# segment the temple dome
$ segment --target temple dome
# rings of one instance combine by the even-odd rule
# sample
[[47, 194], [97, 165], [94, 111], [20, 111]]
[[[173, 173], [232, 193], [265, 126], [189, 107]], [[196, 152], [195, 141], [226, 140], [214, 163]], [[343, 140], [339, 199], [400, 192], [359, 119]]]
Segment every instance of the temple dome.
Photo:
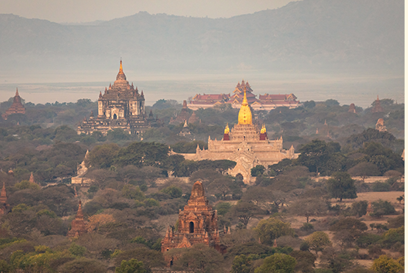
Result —
[[117, 82], [126, 81], [126, 77], [123, 71], [122, 63], [122, 59], [120, 62], [120, 68], [116, 78], [115, 84]]
[[251, 110], [248, 104], [246, 93], [246, 87], [244, 90], [244, 96], [239, 113], [238, 118], [238, 124], [252, 124], [252, 115]]

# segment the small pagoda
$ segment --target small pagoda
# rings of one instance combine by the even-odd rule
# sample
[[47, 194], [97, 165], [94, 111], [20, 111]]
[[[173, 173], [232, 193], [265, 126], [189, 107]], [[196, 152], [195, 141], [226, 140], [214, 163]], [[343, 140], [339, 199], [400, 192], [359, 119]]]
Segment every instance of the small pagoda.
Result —
[[4, 120], [7, 120], [8, 116], [14, 114], [25, 114], [25, 109], [21, 102], [21, 98], [19, 95], [18, 88], [16, 88], [16, 92], [13, 100], [13, 104], [10, 107], [2, 116]]
[[372, 113], [383, 112], [384, 112], [384, 110], [381, 105], [378, 94], [377, 96], [377, 100], [376, 98], [375, 104], [373, 108], [371, 110]]
[[[220, 244], [220, 234], [218, 230], [217, 219], [218, 221], [217, 211], [210, 206], [205, 196], [204, 188], [201, 182], [198, 181], [194, 183], [188, 204], [184, 208], [184, 210], [179, 212], [178, 229], [175, 233], [171, 228], [168, 228], [165, 236], [162, 242], [161, 251], [166, 252], [174, 248], [188, 248], [195, 244], [203, 243], [223, 253], [225, 252], [225, 247]], [[166, 259], [169, 265], [178, 257], [167, 257]]]
[[79, 205], [77, 213], [74, 220], [71, 223], [71, 229], [68, 233], [68, 237], [72, 238], [76, 238], [83, 234], [84, 234], [87, 232], [86, 225], [83, 214], [82, 210], [82, 206], [81, 201], [79, 201]]
[[9, 212], [10, 208], [10, 206], [7, 202], [7, 195], [5, 186], [5, 182], [3, 182], [3, 185], [0, 196], [0, 215], [3, 215]]

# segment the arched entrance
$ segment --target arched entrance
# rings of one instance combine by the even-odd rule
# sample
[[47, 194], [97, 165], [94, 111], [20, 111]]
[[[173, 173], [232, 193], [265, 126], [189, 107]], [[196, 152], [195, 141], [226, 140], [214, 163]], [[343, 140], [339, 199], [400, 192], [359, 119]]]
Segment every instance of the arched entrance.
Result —
[[194, 233], [194, 222], [190, 222], [189, 227], [189, 233]]
[[235, 178], [236, 178], [236, 181], [243, 181], [243, 175], [240, 173], [238, 173]]
[[113, 116], [113, 119], [117, 119], [117, 115], [115, 113]]

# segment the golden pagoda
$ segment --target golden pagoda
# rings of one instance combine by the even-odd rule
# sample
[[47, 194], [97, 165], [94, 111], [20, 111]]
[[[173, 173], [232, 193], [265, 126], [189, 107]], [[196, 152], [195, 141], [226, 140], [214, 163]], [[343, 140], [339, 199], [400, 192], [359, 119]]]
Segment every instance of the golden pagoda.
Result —
[[231, 160], [237, 163], [233, 169], [228, 170], [228, 174], [234, 176], [242, 176], [244, 183], [250, 184], [252, 182], [251, 177], [251, 168], [261, 165], [268, 169], [268, 165], [273, 165], [286, 158], [292, 159], [297, 158], [298, 154], [295, 154], [293, 146], [288, 150], [283, 150], [283, 139], [269, 140], [267, 134], [265, 125], [259, 130], [257, 126], [252, 123], [252, 113], [246, 97], [246, 90], [244, 90], [244, 96], [238, 116], [238, 123], [231, 130], [227, 124], [224, 130], [224, 134], [221, 140], [214, 140], [208, 139], [208, 150], [201, 150], [197, 145], [196, 154], [190, 156], [185, 154], [185, 158], [191, 160]]
[[251, 110], [248, 104], [246, 93], [246, 87], [244, 90], [244, 96], [239, 113], [238, 118], [238, 124], [252, 124], [252, 115]]

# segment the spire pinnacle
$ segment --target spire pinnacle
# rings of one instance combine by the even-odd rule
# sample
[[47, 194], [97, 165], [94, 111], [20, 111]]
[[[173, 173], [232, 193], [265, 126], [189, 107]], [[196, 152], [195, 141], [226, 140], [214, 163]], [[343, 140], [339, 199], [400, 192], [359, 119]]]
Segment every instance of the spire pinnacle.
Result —
[[246, 92], [246, 87], [244, 87], [244, 97], [242, 102], [242, 106], [244, 106], [248, 105], [247, 97]]
[[34, 179], [33, 173], [32, 171], [29, 179], [30, 184], [31, 183], [36, 183]]
[[19, 96], [18, 88], [16, 88], [16, 92], [15, 96]]
[[120, 73], [124, 74], [123, 73], [122, 60], [120, 60], [120, 66], [119, 73]]

